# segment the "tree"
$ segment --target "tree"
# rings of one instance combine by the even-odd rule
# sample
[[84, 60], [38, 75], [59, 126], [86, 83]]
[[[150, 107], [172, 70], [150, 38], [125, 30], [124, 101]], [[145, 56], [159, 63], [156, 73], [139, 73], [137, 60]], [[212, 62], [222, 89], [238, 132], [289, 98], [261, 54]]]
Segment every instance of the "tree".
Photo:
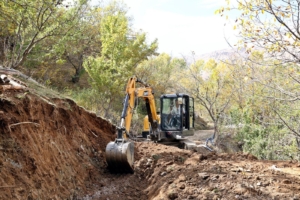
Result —
[[[243, 142], [243, 150], [255, 155], [259, 158], [268, 159], [283, 159], [296, 158], [298, 153], [297, 148], [297, 137], [299, 137], [299, 123], [297, 123], [297, 116], [299, 116], [299, 105], [298, 97], [299, 85], [297, 82], [299, 70], [295, 65], [291, 64], [280, 65], [277, 60], [273, 65], [270, 60], [264, 60], [263, 53], [259, 52], [252, 52], [250, 56], [250, 60], [245, 60], [240, 59], [229, 61], [226, 64], [230, 66], [230, 72], [234, 87], [234, 92], [231, 97], [230, 107], [225, 114], [230, 125], [235, 125], [229, 129], [223, 126], [224, 130], [229, 131], [239, 141]], [[256, 60], [255, 64], [251, 60]]]
[[299, 49], [300, 41], [299, 23], [300, 19], [300, 1], [292, 0], [287, 1], [283, 0], [279, 1], [269, 0], [258, 1], [254, 0], [236, 0], [235, 3], [230, 4], [228, 0], [227, 1], [230, 6], [221, 8], [215, 11], [223, 16], [225, 11], [238, 10], [241, 14], [236, 18], [234, 28], [241, 32], [237, 35], [242, 39], [238, 43], [238, 47], [245, 47], [249, 53], [255, 46], [258, 50], [263, 50], [265, 54], [277, 59], [281, 61], [281, 63], [294, 62], [299, 63], [300, 59]]
[[115, 100], [120, 98], [124, 91], [124, 87], [129, 79], [134, 73], [134, 71], [138, 64], [152, 55], [156, 54], [157, 44], [156, 40], [149, 45], [146, 42], [146, 33], [137, 33], [132, 31], [129, 25], [128, 17], [126, 15], [127, 11], [123, 8], [122, 3], [120, 6], [114, 2], [104, 9], [102, 20], [100, 27], [101, 41], [101, 51], [97, 57], [91, 56], [85, 60], [83, 65], [90, 77], [92, 86], [97, 89], [97, 91], [101, 92], [104, 103], [103, 106], [106, 106], [106, 112], [103, 114], [105, 118], [109, 114], [112, 103]]
[[8, 68], [17, 68], [22, 65], [35, 47], [36, 45], [47, 38], [66, 34], [69, 30], [78, 20], [77, 16], [81, 11], [86, 3], [85, 0], [74, 1], [74, 5], [68, 5], [65, 0], [22, 0], [18, 0], [14, 1], [5, 1], [1, 2], [0, 13], [0, 19], [1, 25], [4, 23], [8, 24], [0, 27], [6, 27], [1, 30], [0, 40], [2, 43], [0, 46], [1, 57], [0, 64]]
[[199, 60], [192, 64], [183, 75], [181, 82], [184, 88], [195, 98], [195, 102], [203, 107], [207, 112], [214, 124], [214, 134], [213, 138], [217, 137], [219, 132], [219, 127], [222, 122], [221, 120], [224, 115], [229, 107], [232, 99], [232, 95], [234, 92], [230, 76], [230, 71], [226, 65], [222, 63], [216, 63], [213, 59], [206, 62]]
[[101, 20], [102, 16], [102, 7], [89, 7], [87, 6], [86, 10], [79, 16], [79, 20], [64, 36], [56, 37], [52, 39], [54, 44], [52, 50], [46, 56], [51, 57], [57, 61], [57, 63], [62, 64], [69, 63], [73, 67], [75, 71], [72, 77], [72, 82], [77, 83], [84, 72], [83, 62], [87, 57], [99, 54], [101, 50], [100, 29]]
[[[234, 27], [240, 31], [239, 36], [242, 39], [236, 44], [240, 47], [245, 47], [250, 55], [248, 59], [252, 62], [247, 64], [253, 69], [256, 76], [248, 76], [256, 83], [251, 85], [256, 87], [253, 97], [258, 103], [252, 105], [253, 116], [258, 120], [258, 124], [266, 131], [273, 127], [273, 131], [282, 132], [289, 136], [290, 140], [299, 138], [299, 127], [295, 116], [299, 115], [298, 109], [299, 107], [299, 95], [298, 95], [300, 79], [299, 75], [299, 41], [300, 37], [299, 26], [299, 19], [300, 13], [299, 8], [300, 2], [295, 0], [287, 1], [277, 1], [267, 0], [259, 1], [252, 0], [248, 1], [237, 1], [237, 6], [230, 6], [217, 10], [222, 16], [226, 10], [231, 10], [236, 9], [240, 11], [240, 15], [236, 20]], [[264, 134], [262, 138], [270, 138], [278, 133], [268, 133], [268, 137]], [[289, 146], [285, 140], [284, 145]], [[292, 133], [295, 137], [290, 137]], [[262, 52], [254, 52], [258, 50]]]
[[268, 102], [272, 102], [272, 110], [276, 117], [276, 121], [286, 126], [291, 133], [298, 138], [300, 138], [300, 127], [298, 121], [298, 116], [300, 116], [300, 112], [299, 110], [300, 106], [299, 95], [300, 84], [299, 80], [300, 80], [299, 74], [300, 70], [297, 64], [290, 64], [288, 65], [282, 65], [274, 67], [270, 69], [266, 70], [265, 74], [267, 74], [269, 78], [265, 79], [267, 80], [263, 82], [267, 86], [268, 92], [265, 96], [268, 100]]
[[163, 94], [173, 92], [181, 92], [183, 91], [178, 91], [180, 87], [178, 85], [178, 80], [174, 80], [177, 75], [177, 72], [182, 72], [186, 66], [186, 62], [182, 59], [177, 58], [173, 58], [165, 53], [163, 53], [157, 56], [154, 56], [146, 60], [139, 64], [135, 71], [136, 75], [145, 82], [151, 85], [154, 89], [156, 94], [160, 95]]

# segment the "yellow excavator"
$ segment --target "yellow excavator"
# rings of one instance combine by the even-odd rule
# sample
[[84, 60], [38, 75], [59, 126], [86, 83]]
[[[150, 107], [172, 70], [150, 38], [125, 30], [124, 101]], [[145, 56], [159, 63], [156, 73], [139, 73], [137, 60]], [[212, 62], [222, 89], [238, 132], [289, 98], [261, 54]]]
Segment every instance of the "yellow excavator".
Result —
[[[142, 133], [143, 137], [154, 141], [169, 145], [176, 145], [182, 148], [188, 149], [196, 144], [185, 138], [185, 136], [189, 136], [194, 134], [194, 99], [188, 95], [182, 93], [161, 95], [160, 100], [160, 110], [159, 115], [156, 109], [154, 94], [152, 89], [150, 86], [134, 76], [130, 78], [127, 84], [126, 91], [120, 124], [117, 128], [117, 138], [113, 141], [108, 143], [106, 147], [106, 161], [108, 165], [108, 169], [112, 172], [121, 173], [133, 173], [134, 171], [133, 164], [134, 166], [134, 142], [130, 140], [129, 135], [132, 117], [135, 106], [136, 98], [142, 98], [145, 102], [147, 111], [147, 115], [144, 121], [144, 129]], [[135, 87], [138, 82], [142, 87]]]

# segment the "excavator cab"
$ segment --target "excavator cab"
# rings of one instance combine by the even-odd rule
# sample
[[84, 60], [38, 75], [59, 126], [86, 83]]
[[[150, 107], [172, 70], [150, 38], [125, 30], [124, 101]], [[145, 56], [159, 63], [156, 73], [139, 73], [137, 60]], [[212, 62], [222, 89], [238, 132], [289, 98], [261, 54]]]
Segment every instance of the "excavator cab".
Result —
[[166, 137], [171, 135], [174, 138], [185, 135], [185, 133], [194, 128], [194, 99], [186, 94], [167, 94], [161, 96], [161, 122], [160, 126], [161, 132], [166, 133], [161, 135], [161, 138]]
[[142, 133], [142, 137], [146, 138], [150, 135], [151, 139], [159, 142], [163, 142], [166, 140], [170, 141], [171, 140], [178, 140], [178, 138], [183, 139], [184, 136], [190, 136], [194, 134], [194, 98], [186, 94], [165, 94], [160, 97], [160, 111], [158, 116], [159, 118], [159, 122], [158, 126], [159, 131], [153, 132], [150, 121], [147, 114], [144, 119], [144, 124]]

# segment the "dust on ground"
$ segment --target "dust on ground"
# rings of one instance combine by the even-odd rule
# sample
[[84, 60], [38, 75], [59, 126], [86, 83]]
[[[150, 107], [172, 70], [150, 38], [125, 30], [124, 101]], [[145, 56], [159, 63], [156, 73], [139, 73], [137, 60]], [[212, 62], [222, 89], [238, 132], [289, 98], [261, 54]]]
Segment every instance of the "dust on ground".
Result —
[[[298, 162], [292, 161], [267, 161], [258, 160], [253, 155], [241, 153], [226, 154], [228, 153], [217, 154], [205, 150], [197, 152], [150, 142], [135, 142], [135, 174], [112, 174], [106, 169], [105, 156], [105, 150], [106, 144], [114, 139], [116, 130], [114, 125], [79, 106], [69, 99], [51, 98], [37, 95], [31, 90], [7, 90], [0, 93], [0, 199], [82, 199], [87, 200], [91, 199], [108, 200], [123, 199], [142, 200], [153, 199], [157, 200], [166, 199], [300, 199], [300, 166]], [[194, 139], [199, 140], [207, 137], [197, 133]], [[211, 134], [206, 132], [208, 137]]]

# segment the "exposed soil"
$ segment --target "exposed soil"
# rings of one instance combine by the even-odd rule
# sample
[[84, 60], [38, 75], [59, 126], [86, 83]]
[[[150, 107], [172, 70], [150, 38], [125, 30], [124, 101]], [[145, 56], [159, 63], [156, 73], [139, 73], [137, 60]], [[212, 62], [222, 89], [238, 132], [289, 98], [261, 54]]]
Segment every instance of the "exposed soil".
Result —
[[[282, 199], [300, 199], [300, 164], [292, 161], [266, 161], [258, 160], [252, 155], [240, 153], [212, 153], [204, 148], [196, 152], [149, 142], [135, 142], [135, 174], [112, 174], [107, 170], [105, 160], [105, 150], [106, 144], [115, 138], [115, 126], [80, 107], [69, 99], [50, 98], [38, 96], [31, 90], [26, 91], [20, 90], [7, 90], [0, 93], [0, 199], [101, 199], [105, 200], [130, 199], [135, 200], [158, 199]], [[202, 140], [212, 132], [199, 133], [193, 139]]]

